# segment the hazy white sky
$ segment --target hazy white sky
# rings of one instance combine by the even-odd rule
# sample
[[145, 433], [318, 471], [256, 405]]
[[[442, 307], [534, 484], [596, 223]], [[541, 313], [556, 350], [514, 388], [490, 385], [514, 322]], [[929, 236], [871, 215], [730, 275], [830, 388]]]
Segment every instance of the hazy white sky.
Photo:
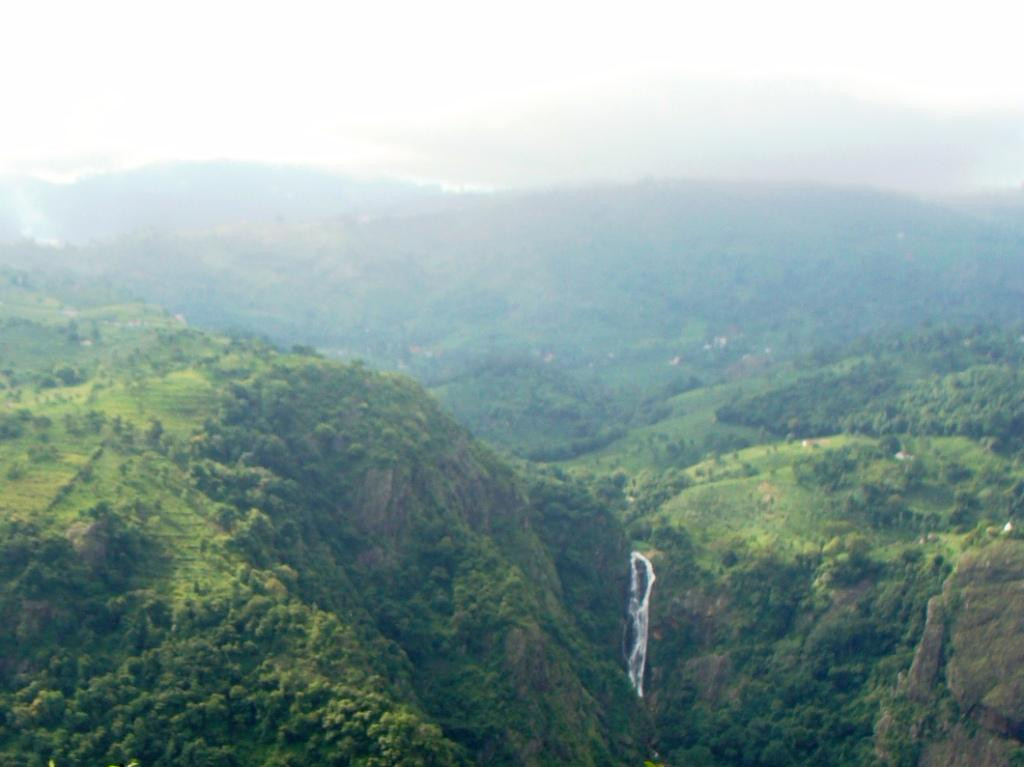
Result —
[[563, 2], [276, 2], [45, 2], [6, 3], [0, 37], [3, 118], [0, 122], [0, 172], [69, 173], [174, 159], [228, 158], [296, 162], [366, 172], [495, 185], [679, 175], [806, 179], [934, 189], [983, 184], [1019, 184], [1024, 178], [1023, 2], [797, 0], [599, 3], [594, 0]]

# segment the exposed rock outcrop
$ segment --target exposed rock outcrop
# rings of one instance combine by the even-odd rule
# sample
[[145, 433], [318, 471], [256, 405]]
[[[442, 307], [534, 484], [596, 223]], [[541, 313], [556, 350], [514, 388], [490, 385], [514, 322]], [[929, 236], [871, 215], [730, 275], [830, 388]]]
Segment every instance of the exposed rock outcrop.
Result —
[[952, 653], [946, 670], [947, 684], [961, 710], [986, 729], [1001, 735], [1024, 741], [1024, 630], [1024, 547], [1018, 541], [998, 542], [964, 556], [955, 575], [950, 596], [957, 608], [951, 632]]
[[86, 564], [95, 569], [103, 565], [106, 561], [109, 538], [109, 526], [101, 521], [79, 521], [74, 523], [68, 528], [66, 536], [76, 552]]
[[933, 697], [942, 659], [946, 613], [943, 596], [935, 596], [928, 601], [925, 627], [905, 683], [905, 693], [912, 700], [918, 703], [925, 703]]
[[1009, 764], [1011, 745], [1005, 740], [991, 733], [980, 731], [972, 734], [963, 725], [957, 725], [951, 731], [948, 737], [941, 741], [928, 744], [922, 752], [918, 767], [1005, 767]]
[[732, 677], [732, 664], [728, 655], [713, 653], [688, 660], [684, 667], [684, 672], [696, 683], [699, 699], [716, 706], [724, 697]]
[[911, 666], [897, 690], [914, 705], [909, 709], [897, 705], [883, 708], [875, 728], [876, 753], [882, 763], [895, 763], [889, 746], [898, 741], [916, 742], [921, 748], [918, 763], [922, 767], [1008, 767], [1013, 753], [1024, 744], [1024, 547], [1020, 541], [1006, 540], [965, 552], [941, 594], [928, 600], [926, 623]]

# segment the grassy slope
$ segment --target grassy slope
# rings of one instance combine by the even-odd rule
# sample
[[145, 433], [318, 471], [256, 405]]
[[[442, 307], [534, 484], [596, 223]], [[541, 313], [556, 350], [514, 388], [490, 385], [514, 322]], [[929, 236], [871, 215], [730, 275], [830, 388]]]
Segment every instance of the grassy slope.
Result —
[[[218, 353], [223, 342], [182, 329], [180, 321], [138, 304], [80, 308], [8, 282], [0, 291], [3, 303], [0, 318], [30, 319], [34, 324], [6, 329], [3, 335], [5, 367], [16, 368], [21, 384], [9, 381], [3, 406], [10, 414], [27, 409], [32, 417], [22, 439], [0, 441], [0, 458], [6, 474], [0, 478], [0, 503], [6, 520], [18, 520], [61, 532], [80, 518], [80, 511], [103, 501], [160, 510], [137, 515], [133, 520], [166, 556], [149, 582], [179, 601], [193, 594], [197, 583], [206, 589], [221, 588], [241, 560], [226, 553], [224, 532], [212, 522], [213, 503], [193, 489], [189, 476], [167, 456], [151, 449], [142, 452], [120, 449], [109, 440], [109, 431], [89, 421], [89, 413], [119, 424], [116, 429], [134, 430], [140, 448], [154, 447], [146, 442], [146, 433], [157, 420], [166, 434], [182, 440], [216, 412], [215, 386], [206, 373], [184, 366], [186, 353]], [[68, 363], [88, 370], [89, 380], [71, 385], [41, 388], [32, 385], [31, 376]], [[99, 337], [69, 340], [68, 323], [87, 327], [95, 320]], [[174, 346], [179, 368], [155, 375], [153, 369], [175, 366], [162, 352], [163, 346]]]

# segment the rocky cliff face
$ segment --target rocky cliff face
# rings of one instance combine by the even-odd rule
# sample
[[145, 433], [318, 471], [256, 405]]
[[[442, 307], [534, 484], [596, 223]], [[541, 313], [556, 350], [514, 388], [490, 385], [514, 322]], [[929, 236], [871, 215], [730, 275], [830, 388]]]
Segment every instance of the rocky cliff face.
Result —
[[933, 696], [943, 658], [942, 654], [946, 628], [945, 623], [946, 618], [945, 597], [937, 596], [930, 599], [927, 606], [926, 621], [924, 632], [915, 653], [913, 663], [907, 676], [905, 689], [907, 697], [918, 703], [927, 703]]
[[[998, 540], [964, 553], [941, 594], [929, 600], [926, 624], [909, 670], [901, 679], [892, 705], [886, 708], [875, 729], [879, 756], [889, 764], [918, 763], [926, 767], [957, 767], [964, 765], [1010, 766], [1024, 751], [1024, 554], [1024, 541]], [[903, 738], [917, 746], [901, 752], [892, 746]], [[916, 760], [908, 761], [908, 754], [916, 754]]]
[[1024, 593], [1024, 545], [1014, 541], [995, 543], [977, 552], [964, 555], [953, 581], [950, 602], [957, 610], [950, 634], [951, 651], [946, 674], [948, 686], [963, 713], [991, 732], [1020, 741], [1024, 739]]

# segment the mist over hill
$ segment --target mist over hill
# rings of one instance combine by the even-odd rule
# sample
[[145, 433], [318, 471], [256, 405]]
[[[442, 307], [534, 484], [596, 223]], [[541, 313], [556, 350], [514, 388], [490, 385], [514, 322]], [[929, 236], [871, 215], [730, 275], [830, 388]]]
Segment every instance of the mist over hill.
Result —
[[81, 244], [140, 231], [170, 231], [274, 220], [312, 220], [339, 215], [378, 214], [441, 196], [436, 186], [380, 180], [361, 180], [317, 169], [226, 161], [199, 163], [172, 163], [144, 166], [126, 171], [88, 174], [69, 182], [57, 183], [30, 177], [0, 177], [0, 240], [21, 238], [43, 242]]

